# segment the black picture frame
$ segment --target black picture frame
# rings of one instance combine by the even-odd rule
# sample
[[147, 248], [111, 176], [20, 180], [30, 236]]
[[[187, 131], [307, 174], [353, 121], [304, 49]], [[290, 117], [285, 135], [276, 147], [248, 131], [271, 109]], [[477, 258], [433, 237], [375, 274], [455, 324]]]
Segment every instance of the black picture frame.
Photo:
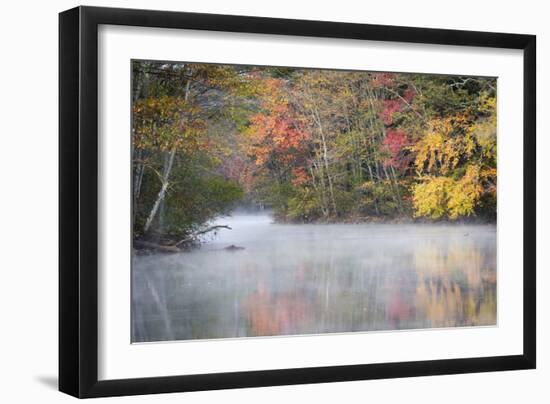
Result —
[[[534, 369], [536, 365], [536, 190], [535, 164], [536, 130], [536, 36], [526, 35], [313, 21], [174, 12], [86, 7], [77, 7], [59, 14], [59, 243], [59, 391], [81, 398], [128, 395], [314, 383], [525, 369]], [[524, 66], [523, 115], [524, 167], [523, 210], [523, 353], [519, 355], [305, 368], [175, 376], [98, 381], [98, 140], [98, 28], [99, 24], [200, 30], [399, 42], [517, 49], [523, 50]]]

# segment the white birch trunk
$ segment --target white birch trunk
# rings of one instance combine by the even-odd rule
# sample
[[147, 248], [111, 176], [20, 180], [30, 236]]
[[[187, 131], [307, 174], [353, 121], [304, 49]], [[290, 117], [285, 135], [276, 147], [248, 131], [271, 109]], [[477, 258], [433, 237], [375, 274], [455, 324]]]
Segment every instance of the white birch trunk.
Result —
[[176, 150], [174, 147], [170, 152], [168, 159], [168, 163], [162, 179], [162, 185], [155, 202], [146, 221], [144, 228], [144, 232], [148, 231], [165, 196], [169, 183], [168, 179], [172, 168], [175, 156]]
[[[176, 152], [176, 148], [174, 146], [169, 153], [168, 160], [165, 164], [162, 179], [162, 185], [154, 204], [146, 221], [144, 228], [144, 234], [148, 231], [165, 197], [167, 189], [169, 185], [169, 178], [173, 165], [175, 157]], [[190, 89], [190, 80], [188, 80], [186, 84], [184, 99], [186, 103], [188, 100]]]

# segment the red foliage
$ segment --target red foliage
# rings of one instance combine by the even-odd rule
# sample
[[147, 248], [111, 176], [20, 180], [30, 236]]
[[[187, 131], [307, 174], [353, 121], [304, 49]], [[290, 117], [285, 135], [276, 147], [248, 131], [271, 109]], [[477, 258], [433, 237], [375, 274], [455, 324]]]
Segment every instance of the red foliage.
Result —
[[401, 109], [401, 103], [397, 100], [383, 100], [383, 106], [382, 111], [378, 114], [383, 121], [386, 126], [393, 124], [393, 115]]
[[292, 175], [292, 183], [297, 186], [307, 183], [310, 179], [306, 170], [302, 168], [307, 157], [311, 135], [307, 128], [306, 118], [296, 111], [292, 103], [284, 81], [279, 79], [269, 79], [264, 84], [264, 95], [262, 99], [262, 112], [250, 117], [248, 152], [255, 157], [254, 161], [255, 167], [261, 167], [285, 171], [289, 170]]
[[292, 152], [300, 151], [310, 137], [310, 133], [305, 129], [305, 125], [298, 119], [294, 117], [287, 105], [277, 105], [269, 115], [263, 114], [258, 114], [250, 118], [256, 139], [256, 143], [255, 150], [257, 158], [257, 164], [260, 165], [267, 161], [269, 157], [275, 155], [278, 160], [283, 163], [289, 163], [293, 160]]
[[400, 169], [405, 169], [408, 163], [407, 159], [402, 159], [401, 152], [408, 143], [408, 139], [406, 133], [401, 130], [388, 130], [385, 138], [383, 143], [387, 148], [390, 153], [391, 157], [384, 162], [385, 165], [390, 166], [390, 165]]

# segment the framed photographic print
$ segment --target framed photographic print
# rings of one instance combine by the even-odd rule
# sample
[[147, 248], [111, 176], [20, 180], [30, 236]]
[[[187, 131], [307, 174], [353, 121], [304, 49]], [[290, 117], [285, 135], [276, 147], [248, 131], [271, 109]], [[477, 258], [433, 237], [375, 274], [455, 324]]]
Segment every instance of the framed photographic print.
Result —
[[535, 214], [535, 36], [525, 35], [171, 12], [80, 7], [60, 13], [60, 391], [79, 397], [93, 397], [478, 372], [535, 368], [536, 361]]

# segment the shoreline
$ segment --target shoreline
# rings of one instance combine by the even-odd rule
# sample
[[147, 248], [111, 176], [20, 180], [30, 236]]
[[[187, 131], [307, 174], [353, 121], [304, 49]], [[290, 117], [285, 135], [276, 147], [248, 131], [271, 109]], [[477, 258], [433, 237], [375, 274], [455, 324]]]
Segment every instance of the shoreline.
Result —
[[273, 215], [274, 224], [293, 224], [297, 225], [302, 224], [432, 224], [455, 225], [497, 225], [497, 219], [492, 220], [483, 218], [462, 218], [455, 220], [451, 220], [447, 218], [443, 219], [436, 219], [401, 217], [386, 218], [382, 217], [359, 217], [339, 218], [317, 219], [309, 221], [301, 220], [293, 220], [283, 219]]

